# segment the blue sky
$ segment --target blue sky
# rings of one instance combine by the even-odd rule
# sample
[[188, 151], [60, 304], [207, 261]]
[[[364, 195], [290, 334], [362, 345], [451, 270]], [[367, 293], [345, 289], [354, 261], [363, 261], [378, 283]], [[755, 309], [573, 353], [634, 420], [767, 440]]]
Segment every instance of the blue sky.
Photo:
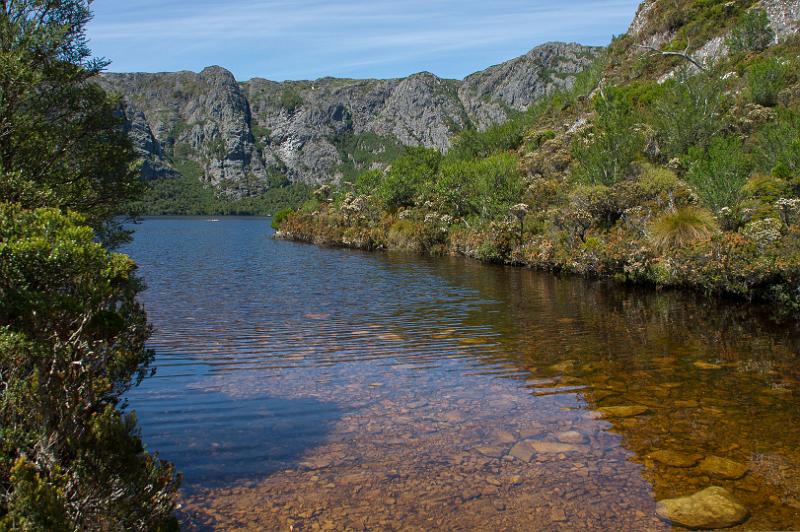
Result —
[[458, 78], [522, 54], [538, 44], [553, 40], [571, 41], [594, 45], [607, 45], [613, 35], [625, 32], [640, 0], [215, 0], [94, 0], [95, 18], [87, 29], [94, 54], [112, 59], [111, 72], [197, 70], [213, 64], [229, 68], [240, 81], [259, 76], [277, 81], [311, 79], [327, 76], [362, 78], [398, 77], [425, 70], [443, 77]]

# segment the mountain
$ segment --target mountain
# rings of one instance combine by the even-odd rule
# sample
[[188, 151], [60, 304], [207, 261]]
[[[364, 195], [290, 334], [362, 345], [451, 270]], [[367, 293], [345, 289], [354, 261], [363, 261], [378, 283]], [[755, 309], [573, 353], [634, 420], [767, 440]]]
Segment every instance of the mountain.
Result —
[[99, 81], [104, 88], [122, 95], [128, 131], [143, 160], [144, 179], [174, 178], [184, 174], [209, 184], [225, 196], [235, 198], [258, 194], [269, 188], [290, 182], [313, 183], [338, 181], [371, 167], [384, 167], [407, 146], [423, 146], [447, 151], [455, 134], [466, 128], [484, 129], [503, 122], [538, 99], [573, 85], [576, 75], [587, 68], [602, 49], [575, 44], [547, 43], [520, 57], [458, 80], [443, 79], [425, 71], [402, 79], [368, 80], [325, 78], [314, 81], [275, 82], [258, 78], [239, 83], [229, 71], [215, 65], [200, 72], [105, 74]]

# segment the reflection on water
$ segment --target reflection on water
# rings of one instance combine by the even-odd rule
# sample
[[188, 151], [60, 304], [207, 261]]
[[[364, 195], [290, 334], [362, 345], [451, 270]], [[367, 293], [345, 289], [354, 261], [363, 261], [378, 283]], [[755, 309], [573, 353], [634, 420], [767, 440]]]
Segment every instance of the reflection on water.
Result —
[[139, 226], [128, 252], [139, 262], [149, 287], [144, 299], [155, 328], [158, 373], [131, 394], [147, 443], [184, 470], [186, 523], [220, 528], [371, 529], [667, 529], [655, 513], [656, 501], [691, 494], [713, 485], [726, 488], [751, 514], [741, 529], [795, 529], [800, 527], [800, 332], [795, 325], [774, 325], [754, 307], [710, 302], [680, 294], [647, 292], [446, 258], [439, 259], [333, 250], [270, 240], [266, 220], [226, 218], [212, 225], [201, 219], [149, 219]]

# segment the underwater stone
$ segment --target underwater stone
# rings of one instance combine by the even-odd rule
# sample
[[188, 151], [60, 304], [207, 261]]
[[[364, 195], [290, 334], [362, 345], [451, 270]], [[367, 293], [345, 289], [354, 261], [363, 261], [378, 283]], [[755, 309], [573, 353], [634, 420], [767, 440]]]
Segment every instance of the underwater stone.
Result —
[[673, 524], [692, 529], [711, 529], [732, 527], [743, 522], [749, 517], [749, 512], [745, 507], [738, 503], [726, 489], [716, 486], [712, 486], [689, 496], [663, 500], [657, 503], [656, 512], [659, 518]]

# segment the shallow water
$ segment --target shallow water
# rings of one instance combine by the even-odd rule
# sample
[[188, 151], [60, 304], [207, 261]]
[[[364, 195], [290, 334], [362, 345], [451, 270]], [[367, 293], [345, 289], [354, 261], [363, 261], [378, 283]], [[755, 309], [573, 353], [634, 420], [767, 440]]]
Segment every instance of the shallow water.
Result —
[[[137, 411], [146, 443], [185, 472], [181, 512], [187, 527], [229, 529], [484, 529], [488, 530], [667, 529], [654, 513], [655, 501], [693, 493], [711, 485], [724, 486], [751, 512], [742, 529], [799, 529], [800, 519], [800, 328], [771, 322], [766, 309], [729, 302], [710, 302], [690, 295], [639, 290], [462, 260], [339, 250], [271, 240], [268, 219], [223, 218], [216, 224], [201, 218], [145, 219], [126, 251], [137, 260], [149, 288], [143, 297], [155, 329], [151, 345], [157, 352], [157, 373], [130, 394], [131, 407]], [[741, 479], [725, 479], [704, 464], [713, 456], [730, 459], [747, 469]], [[635, 406], [637, 415], [620, 417], [616, 406]], [[680, 453], [681, 460], [664, 459], [664, 450]]]

